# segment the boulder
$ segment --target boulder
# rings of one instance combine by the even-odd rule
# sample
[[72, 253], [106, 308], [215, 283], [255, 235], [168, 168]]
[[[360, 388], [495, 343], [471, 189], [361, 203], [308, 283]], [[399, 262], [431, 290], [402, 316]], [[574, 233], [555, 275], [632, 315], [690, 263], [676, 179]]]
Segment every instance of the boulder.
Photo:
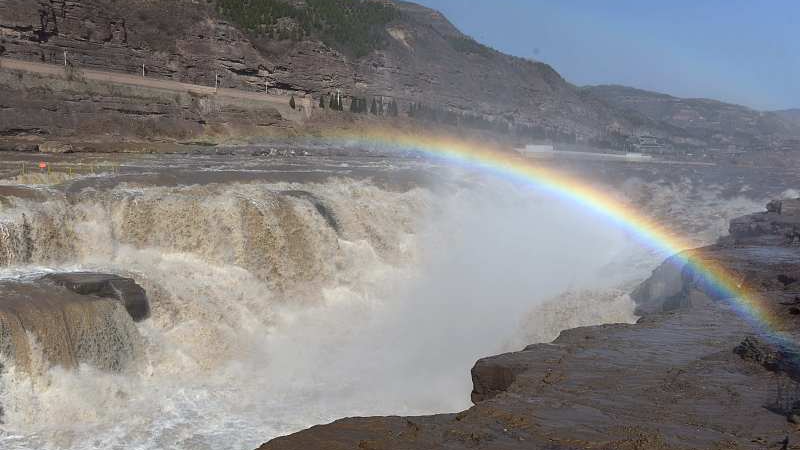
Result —
[[74, 272], [72, 273], [61, 273], [44, 275], [41, 280], [65, 287], [76, 294], [108, 298], [113, 299], [121, 303], [134, 321], [141, 321], [149, 317], [150, 311], [149, 303], [145, 290], [132, 279], [121, 277], [117, 275], [87, 272]]
[[743, 359], [757, 363], [769, 371], [774, 372], [781, 372], [796, 380], [800, 380], [800, 355], [796, 349], [777, 342], [768, 342], [764, 339], [754, 335], [748, 336], [732, 350]]
[[721, 300], [727, 293], [722, 292], [701, 273], [697, 271], [694, 264], [690, 263], [693, 259], [697, 259], [701, 256], [692, 252], [685, 252], [668, 259], [653, 271], [652, 275], [642, 283], [631, 293], [631, 297], [637, 305], [635, 313], [640, 316], [657, 313], [669, 312], [706, 304], [714, 300]]
[[475, 404], [488, 400], [507, 390], [514, 382], [517, 375], [526, 369], [525, 364], [519, 364], [516, 360], [518, 355], [512, 353], [506, 354], [478, 360], [471, 371], [471, 375], [473, 383], [473, 389], [471, 393], [471, 401]]
[[112, 298], [79, 294], [65, 287], [40, 280], [30, 281], [9, 280], [0, 282], [0, 353], [5, 361], [11, 361], [21, 370], [35, 371], [43, 369], [42, 365], [74, 368], [81, 364], [87, 364], [103, 370], [120, 371], [129, 366], [137, 357], [141, 349], [141, 338], [131, 317], [120, 302]]
[[39, 152], [43, 153], [56, 154], [72, 153], [74, 150], [73, 146], [70, 144], [52, 141], [48, 141], [39, 145], [38, 148]]

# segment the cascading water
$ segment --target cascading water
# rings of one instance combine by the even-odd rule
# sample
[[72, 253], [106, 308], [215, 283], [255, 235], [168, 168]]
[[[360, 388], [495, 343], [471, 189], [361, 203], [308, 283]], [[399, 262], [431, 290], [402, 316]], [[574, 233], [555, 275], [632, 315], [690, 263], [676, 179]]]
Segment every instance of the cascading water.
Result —
[[[393, 191], [370, 182], [336, 179], [321, 183], [257, 183], [156, 187], [121, 185], [109, 190], [87, 189], [71, 195], [52, 194], [46, 201], [9, 197], [0, 217], [0, 270], [5, 278], [56, 270], [90, 269], [129, 275], [146, 288], [151, 301], [151, 318], [136, 325], [136, 362], [119, 371], [104, 370], [103, 364], [82, 364], [76, 369], [54, 364], [34, 338], [30, 342], [28, 369], [6, 357], [0, 397], [5, 412], [0, 439], [3, 448], [138, 448], [249, 449], [277, 435], [347, 415], [432, 413], [462, 409], [469, 404], [469, 367], [479, 357], [554, 338], [560, 330], [574, 326], [634, 320], [632, 303], [625, 293], [662, 259], [611, 225], [574, 206], [508, 183], [481, 179], [467, 184], [445, 182], [434, 191], [422, 188]], [[716, 228], [718, 207], [686, 209], [688, 226]], [[681, 203], [681, 188], [667, 194], [658, 186], [652, 195], [631, 199], [646, 208], [648, 201], [662, 209], [666, 195]], [[718, 200], [694, 199], [697, 205]]]

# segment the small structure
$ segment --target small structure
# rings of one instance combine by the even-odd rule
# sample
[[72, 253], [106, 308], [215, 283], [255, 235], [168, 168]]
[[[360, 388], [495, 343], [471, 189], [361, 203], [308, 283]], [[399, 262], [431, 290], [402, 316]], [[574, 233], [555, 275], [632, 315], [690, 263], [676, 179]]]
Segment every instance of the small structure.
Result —
[[633, 161], [647, 161], [652, 160], [652, 156], [639, 153], [627, 152], [624, 156], [626, 160]]
[[524, 155], [537, 154], [545, 154], [552, 153], [556, 150], [552, 144], [529, 144], [524, 147], [515, 149], [517, 152]]
[[665, 147], [659, 140], [657, 137], [650, 135], [638, 135], [633, 145], [633, 146], [637, 152], [646, 153], [660, 153], [664, 151]]

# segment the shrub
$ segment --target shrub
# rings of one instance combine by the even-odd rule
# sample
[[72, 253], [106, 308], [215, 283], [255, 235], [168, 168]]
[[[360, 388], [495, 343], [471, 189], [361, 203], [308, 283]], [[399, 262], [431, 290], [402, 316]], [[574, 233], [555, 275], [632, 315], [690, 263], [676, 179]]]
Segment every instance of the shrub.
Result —
[[[385, 26], [399, 17], [399, 11], [392, 5], [378, 2], [358, 0], [305, 0], [305, 7], [295, 6], [284, 0], [216, 0], [216, 6], [221, 15], [249, 33], [265, 38], [293, 39], [298, 40], [308, 37], [314, 37], [323, 41], [326, 45], [357, 57], [365, 56], [375, 49], [382, 48], [386, 42]], [[278, 28], [278, 21], [284, 18], [293, 19], [299, 26], [299, 31], [292, 33]]]
[[493, 50], [469, 37], [450, 37], [448, 39], [452, 47], [456, 50], [462, 53], [468, 53], [486, 56], [490, 56]]

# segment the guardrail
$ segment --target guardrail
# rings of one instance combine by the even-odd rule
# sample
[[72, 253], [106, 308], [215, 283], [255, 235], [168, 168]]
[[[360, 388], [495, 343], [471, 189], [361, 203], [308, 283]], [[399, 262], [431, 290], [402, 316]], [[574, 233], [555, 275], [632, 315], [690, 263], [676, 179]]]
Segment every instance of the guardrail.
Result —
[[93, 175], [105, 173], [119, 174], [121, 170], [121, 165], [117, 163], [103, 163], [99, 164], [87, 163], [81, 163], [67, 164], [63, 163], [53, 164], [42, 161], [37, 164], [29, 165], [24, 162], [20, 163], [19, 175], [24, 176], [34, 174], [39, 174], [52, 175], [58, 173], [67, 174], [68, 176], [89, 175]]

